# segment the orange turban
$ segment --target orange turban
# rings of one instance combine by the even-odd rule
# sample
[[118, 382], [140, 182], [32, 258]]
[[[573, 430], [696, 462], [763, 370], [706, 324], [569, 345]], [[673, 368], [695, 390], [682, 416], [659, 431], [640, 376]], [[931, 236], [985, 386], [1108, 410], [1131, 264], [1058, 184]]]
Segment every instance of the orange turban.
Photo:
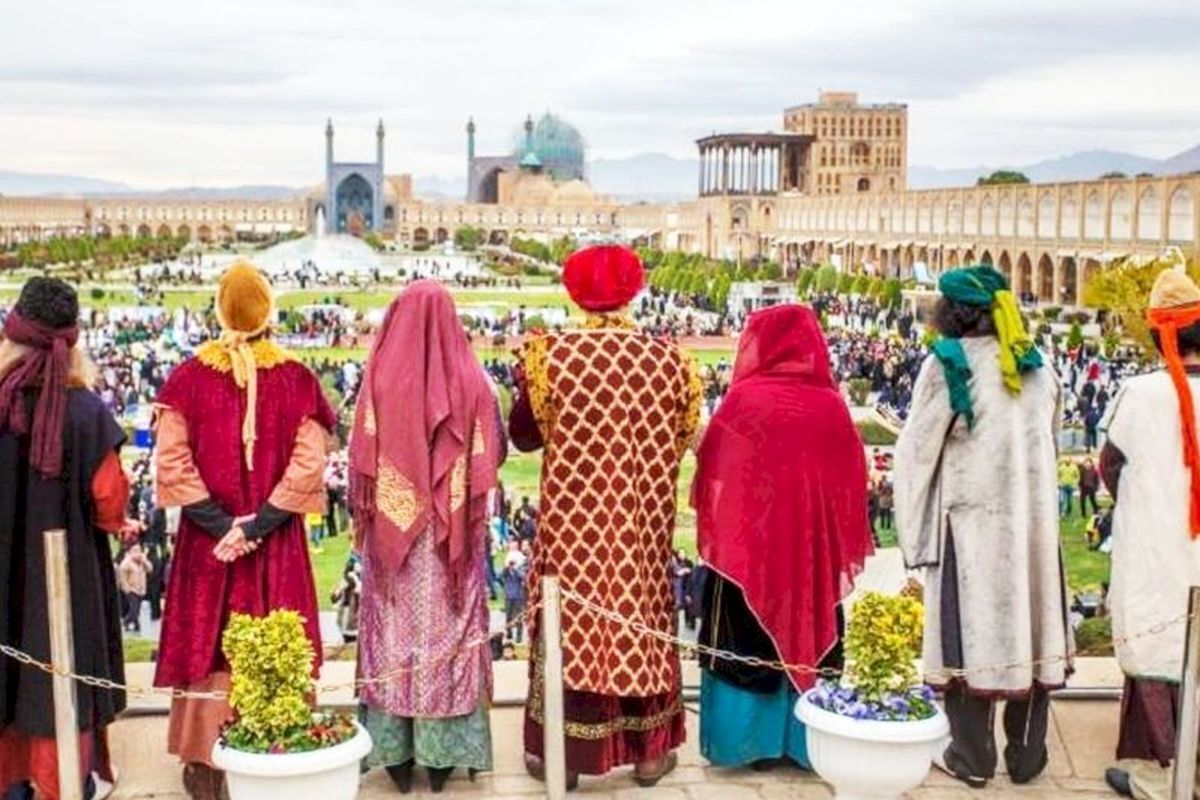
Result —
[[266, 277], [253, 265], [248, 262], [239, 260], [233, 263], [220, 277], [217, 292], [216, 312], [222, 329], [252, 337], [261, 333], [269, 326], [273, 305], [271, 287]]
[[1159, 344], [1179, 400], [1183, 441], [1184, 462], [1190, 473], [1190, 529], [1193, 539], [1200, 535], [1200, 447], [1197, 440], [1196, 416], [1191, 388], [1178, 348], [1178, 331], [1200, 321], [1200, 290], [1184, 271], [1171, 269], [1161, 273], [1156, 280], [1151, 292], [1147, 321], [1152, 329], [1158, 333]]
[[257, 373], [258, 366], [251, 342], [266, 332], [270, 325], [274, 307], [270, 283], [258, 268], [248, 262], [239, 260], [235, 262], [222, 274], [217, 287], [216, 314], [223, 331], [217, 344], [228, 355], [236, 385], [247, 392], [246, 407], [242, 429], [242, 437], [248, 469], [253, 470], [253, 456], [256, 437]]

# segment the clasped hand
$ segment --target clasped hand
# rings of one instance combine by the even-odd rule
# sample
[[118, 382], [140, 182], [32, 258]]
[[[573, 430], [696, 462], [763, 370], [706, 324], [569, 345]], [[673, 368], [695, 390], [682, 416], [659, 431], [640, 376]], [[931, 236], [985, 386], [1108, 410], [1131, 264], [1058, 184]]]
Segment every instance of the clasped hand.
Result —
[[253, 515], [235, 518], [232, 526], [228, 533], [218, 542], [214, 549], [214, 556], [223, 563], [230, 563], [256, 550], [258, 546], [257, 541], [247, 539], [243, 526], [247, 522], [253, 519]]

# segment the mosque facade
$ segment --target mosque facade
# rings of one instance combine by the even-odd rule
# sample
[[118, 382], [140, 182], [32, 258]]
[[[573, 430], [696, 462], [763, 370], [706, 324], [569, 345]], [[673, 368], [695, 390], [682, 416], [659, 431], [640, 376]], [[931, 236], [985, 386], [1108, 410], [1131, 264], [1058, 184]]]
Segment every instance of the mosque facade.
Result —
[[907, 108], [899, 104], [861, 104], [853, 93], [835, 92], [783, 111], [782, 132], [716, 133], [696, 141], [699, 157], [696, 198], [678, 203], [627, 203], [597, 194], [586, 181], [583, 136], [558, 117], [527, 118], [508, 154], [484, 157], [475, 153], [475, 122], [467, 123], [467, 188], [463, 200], [415, 197], [410, 176], [385, 174], [383, 122], [376, 127], [376, 160], [362, 164], [335, 160], [333, 121], [326, 123], [325, 181], [286, 200], [179, 199], [150, 196], [68, 198], [0, 197], [0, 246], [61, 235], [177, 236], [207, 242], [317, 233], [375, 234], [402, 247], [420, 249], [448, 242], [465, 225], [482, 230], [485, 242], [499, 246], [514, 237], [612, 239], [729, 259], [770, 258], [789, 268], [810, 262], [862, 265], [883, 274], [903, 277], [971, 262], [993, 263], [1008, 275], [1017, 291], [1047, 303], [1080, 303], [1088, 278], [1107, 264], [1130, 255], [1155, 255], [1174, 250], [1200, 260], [1200, 174], [924, 190], [907, 190]]

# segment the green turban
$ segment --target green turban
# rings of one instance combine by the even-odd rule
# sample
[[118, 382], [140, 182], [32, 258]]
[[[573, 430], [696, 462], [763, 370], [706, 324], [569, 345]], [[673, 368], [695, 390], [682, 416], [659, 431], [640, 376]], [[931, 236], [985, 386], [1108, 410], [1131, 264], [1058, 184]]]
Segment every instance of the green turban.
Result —
[[[1004, 276], [989, 265], [978, 265], [950, 271], [942, 275], [939, 281], [939, 290], [948, 299], [961, 303], [990, 309], [999, 342], [999, 362], [1004, 383], [1011, 394], [1019, 394], [1022, 386], [1020, 375], [1043, 366], [1042, 358], [1026, 328], [1013, 295]], [[942, 337], [933, 345], [933, 352], [942, 365], [949, 391], [952, 409], [966, 418], [969, 426], [973, 426], [974, 416], [968, 385], [971, 372], [962, 344], [958, 339]]]

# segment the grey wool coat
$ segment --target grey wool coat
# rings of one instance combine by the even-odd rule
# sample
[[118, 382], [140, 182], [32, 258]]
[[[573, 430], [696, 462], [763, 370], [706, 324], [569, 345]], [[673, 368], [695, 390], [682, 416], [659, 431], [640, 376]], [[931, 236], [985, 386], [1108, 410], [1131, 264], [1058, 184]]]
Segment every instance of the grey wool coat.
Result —
[[[906, 566], [924, 571], [926, 625], [923, 658], [927, 683], [945, 686], [949, 681], [943, 634], [956, 620], [943, 618], [942, 587], [957, 585], [957, 618], [966, 684], [973, 693], [1020, 696], [1037, 683], [1052, 688], [1064, 685], [1074, 644], [1069, 627], [1060, 551], [1057, 497], [1057, 436], [1060, 402], [1058, 377], [1049, 365], [1022, 375], [1022, 392], [1013, 396], [1002, 383], [995, 337], [964, 338], [962, 342], [973, 374], [969, 382], [975, 417], [974, 427], [952, 411], [941, 364], [931, 355], [923, 365], [914, 388], [912, 410], [897, 444], [895, 463], [895, 515]], [[957, 564], [955, 575], [945, 574], [944, 555], [952, 535]]]

